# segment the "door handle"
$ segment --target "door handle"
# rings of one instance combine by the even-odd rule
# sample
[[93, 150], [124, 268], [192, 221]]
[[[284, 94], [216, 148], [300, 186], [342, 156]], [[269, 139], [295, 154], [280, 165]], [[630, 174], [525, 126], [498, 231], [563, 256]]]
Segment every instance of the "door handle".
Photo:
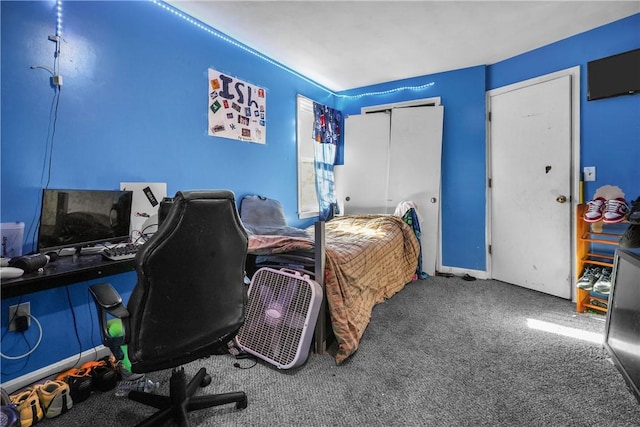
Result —
[[567, 197], [563, 195], [561, 195], [557, 197], [556, 200], [559, 203], [565, 203], [567, 201]]
[[438, 200], [434, 197], [433, 196], [430, 200], [431, 203], [436, 203], [437, 201]]

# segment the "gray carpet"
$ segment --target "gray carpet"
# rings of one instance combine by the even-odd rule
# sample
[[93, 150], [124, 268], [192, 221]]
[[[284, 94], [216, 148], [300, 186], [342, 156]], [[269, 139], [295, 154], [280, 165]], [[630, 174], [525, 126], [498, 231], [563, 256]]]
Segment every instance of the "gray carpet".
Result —
[[[336, 366], [331, 356], [311, 354], [306, 364], [294, 370], [280, 371], [262, 361], [251, 369], [237, 369], [231, 356], [216, 356], [186, 365], [187, 372], [193, 374], [201, 366], [206, 366], [214, 382], [204, 390], [211, 392], [246, 390], [249, 406], [240, 412], [231, 405], [190, 413], [193, 426], [347, 426], [356, 425], [391, 426], [640, 426], [640, 406], [599, 344], [529, 328], [527, 318], [602, 335], [605, 316], [594, 314], [576, 314], [574, 303], [492, 280], [463, 281], [459, 278], [435, 277], [412, 283], [387, 302], [376, 306], [358, 351], [341, 366]], [[114, 396], [113, 392], [94, 392], [91, 397], [60, 417], [42, 421], [41, 426], [125, 426], [134, 424], [154, 412], [149, 407]], [[161, 383], [161, 392], [167, 390], [169, 371], [148, 375]], [[241, 367], [251, 366], [252, 360], [239, 360]]]

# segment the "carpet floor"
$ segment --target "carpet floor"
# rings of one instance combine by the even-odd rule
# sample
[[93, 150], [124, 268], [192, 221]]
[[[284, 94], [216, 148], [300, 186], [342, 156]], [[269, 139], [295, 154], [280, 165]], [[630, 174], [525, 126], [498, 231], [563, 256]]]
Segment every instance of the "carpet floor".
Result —
[[[246, 359], [237, 361], [231, 356], [214, 356], [185, 365], [186, 372], [191, 375], [204, 366], [214, 380], [203, 392], [211, 393], [244, 390], [248, 396], [248, 407], [241, 411], [230, 405], [193, 412], [189, 415], [193, 426], [592, 426], [640, 426], [640, 406], [601, 346], [606, 317], [598, 314], [577, 314], [573, 302], [492, 280], [465, 281], [460, 278], [433, 277], [411, 283], [389, 300], [376, 306], [357, 352], [339, 367], [329, 355], [310, 354], [306, 364], [291, 370], [279, 370], [265, 362]], [[152, 414], [151, 408], [115, 395], [111, 392], [95, 392], [64, 415], [40, 422], [43, 427], [70, 426], [131, 426]], [[170, 370], [148, 374], [149, 379], [160, 382], [160, 393], [167, 393]]]

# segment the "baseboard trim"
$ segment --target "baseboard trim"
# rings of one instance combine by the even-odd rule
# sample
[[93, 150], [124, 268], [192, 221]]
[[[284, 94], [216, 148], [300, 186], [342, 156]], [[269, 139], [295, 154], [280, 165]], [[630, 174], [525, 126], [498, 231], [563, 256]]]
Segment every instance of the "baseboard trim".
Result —
[[2, 387], [10, 394], [32, 384], [69, 369], [75, 366], [79, 366], [88, 361], [95, 360], [111, 355], [111, 351], [102, 344], [96, 347], [82, 352], [79, 357], [75, 355], [57, 362], [9, 381], [2, 384]]

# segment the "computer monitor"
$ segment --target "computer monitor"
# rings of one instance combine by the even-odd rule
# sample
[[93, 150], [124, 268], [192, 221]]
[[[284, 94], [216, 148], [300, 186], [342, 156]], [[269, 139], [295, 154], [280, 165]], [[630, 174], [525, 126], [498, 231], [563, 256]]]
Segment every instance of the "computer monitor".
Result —
[[630, 390], [640, 403], [640, 254], [618, 248], [615, 253], [611, 292], [609, 298], [609, 302], [605, 330], [604, 345], [614, 364], [625, 380]]
[[38, 252], [43, 253], [65, 248], [76, 248], [79, 252], [80, 248], [102, 243], [117, 243], [129, 239], [130, 218], [132, 202], [132, 191], [103, 190], [50, 189], [43, 189], [40, 222], [38, 237]]

